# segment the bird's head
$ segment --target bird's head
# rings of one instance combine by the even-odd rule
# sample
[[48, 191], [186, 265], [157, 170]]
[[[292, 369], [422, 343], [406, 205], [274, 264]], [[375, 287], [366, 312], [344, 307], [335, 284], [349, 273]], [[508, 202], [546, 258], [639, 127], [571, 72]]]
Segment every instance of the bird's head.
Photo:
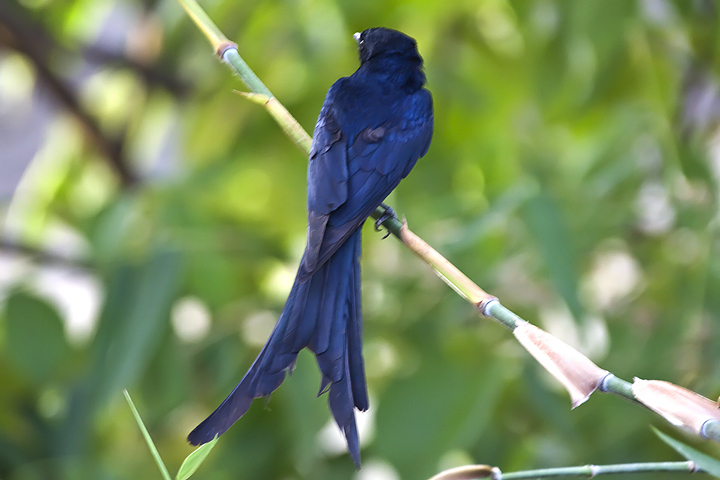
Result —
[[413, 38], [398, 31], [386, 28], [379, 27], [368, 29], [360, 33], [355, 33], [354, 37], [358, 44], [361, 65], [371, 60], [378, 59], [392, 59], [405, 60], [414, 63], [422, 64], [422, 59], [418, 51], [416, 42]]

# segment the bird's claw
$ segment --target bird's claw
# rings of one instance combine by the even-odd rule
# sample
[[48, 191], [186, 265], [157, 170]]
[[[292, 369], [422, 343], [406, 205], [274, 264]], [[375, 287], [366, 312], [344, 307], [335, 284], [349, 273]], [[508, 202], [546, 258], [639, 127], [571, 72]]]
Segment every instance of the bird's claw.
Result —
[[[375, 231], [381, 231], [381, 226], [387, 219], [392, 218], [397, 219], [397, 216], [394, 210], [389, 206], [383, 203], [379, 205], [384, 209], [384, 213], [375, 221], [374, 225]], [[388, 229], [386, 234], [383, 239], [387, 238], [391, 233], [389, 229]]]

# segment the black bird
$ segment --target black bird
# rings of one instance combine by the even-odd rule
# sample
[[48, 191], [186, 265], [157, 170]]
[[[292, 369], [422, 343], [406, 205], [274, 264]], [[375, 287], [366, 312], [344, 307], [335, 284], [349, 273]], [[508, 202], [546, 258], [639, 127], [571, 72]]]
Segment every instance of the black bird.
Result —
[[360, 66], [351, 76], [338, 79], [328, 92], [315, 127], [308, 168], [308, 220], [307, 243], [295, 281], [278, 321], [264, 348], [239, 384], [218, 408], [188, 435], [190, 444], [200, 445], [223, 433], [248, 410], [253, 399], [266, 396], [277, 389], [294, 365], [298, 352], [307, 346], [315, 354], [322, 376], [319, 395], [329, 390], [329, 406], [336, 421], [343, 433], [356, 467], [360, 465], [359, 443], [354, 408], [364, 411], [369, 407], [362, 352], [362, 332], [360, 278], [361, 225], [410, 171], [429, 146], [433, 129], [432, 95], [423, 86], [426, 80], [422, 61], [414, 39], [400, 32], [384, 28], [372, 28], [354, 36], [359, 46]]

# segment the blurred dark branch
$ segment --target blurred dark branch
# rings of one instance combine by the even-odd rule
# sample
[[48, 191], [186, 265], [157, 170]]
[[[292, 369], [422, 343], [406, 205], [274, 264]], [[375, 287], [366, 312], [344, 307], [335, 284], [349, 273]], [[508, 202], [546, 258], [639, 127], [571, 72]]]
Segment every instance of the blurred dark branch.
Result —
[[99, 125], [82, 107], [74, 91], [60, 78], [53, 72], [49, 65], [50, 54], [54, 52], [56, 46], [49, 36], [45, 36], [45, 41], [38, 41], [43, 35], [35, 35], [39, 27], [25, 17], [17, 9], [13, 8], [6, 2], [0, 2], [0, 46], [6, 46], [24, 54], [34, 64], [39, 78], [55, 95], [65, 108], [69, 110], [83, 126], [88, 136], [97, 148], [109, 162], [126, 188], [138, 183], [138, 178], [131, 170], [123, 154], [123, 138], [110, 138], [101, 129]]
[[22, 10], [18, 5], [12, 12], [7, 5], [0, 5], [0, 19], [4, 24], [6, 20], [13, 21], [21, 21], [17, 24], [25, 31], [25, 36], [31, 38], [36, 49], [45, 52], [58, 52], [62, 55], [76, 55], [82, 57], [88, 64], [97, 65], [108, 65], [120, 68], [133, 70], [144, 82], [148, 86], [160, 86], [178, 97], [184, 97], [191, 89], [189, 84], [180, 80], [167, 69], [157, 65], [149, 65], [128, 56], [107, 49], [96, 45], [86, 45], [81, 47], [76, 51], [71, 51], [66, 47], [58, 43], [43, 25], [31, 19], [30, 15]]
[[37, 263], [66, 266], [74, 268], [79, 268], [85, 270], [91, 270], [93, 267], [90, 262], [86, 260], [67, 257], [55, 252], [48, 251], [29, 246], [16, 243], [6, 240], [0, 240], [0, 253], [10, 253], [28, 257]]
[[190, 90], [191, 86], [172, 75], [168, 69], [154, 68], [114, 52], [95, 46], [86, 46], [80, 53], [85, 60], [89, 63], [96, 64], [105, 64], [133, 70], [142, 78], [146, 85], [151, 86], [161, 86], [178, 97], [184, 97]]

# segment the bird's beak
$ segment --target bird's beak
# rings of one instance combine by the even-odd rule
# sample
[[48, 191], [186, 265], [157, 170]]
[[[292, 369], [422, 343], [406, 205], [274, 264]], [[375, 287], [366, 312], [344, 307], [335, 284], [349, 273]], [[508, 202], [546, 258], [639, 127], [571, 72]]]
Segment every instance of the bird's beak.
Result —
[[353, 37], [359, 44], [360, 40], [361, 34], [360, 32], [356, 32], [357, 33], [354, 33]]

